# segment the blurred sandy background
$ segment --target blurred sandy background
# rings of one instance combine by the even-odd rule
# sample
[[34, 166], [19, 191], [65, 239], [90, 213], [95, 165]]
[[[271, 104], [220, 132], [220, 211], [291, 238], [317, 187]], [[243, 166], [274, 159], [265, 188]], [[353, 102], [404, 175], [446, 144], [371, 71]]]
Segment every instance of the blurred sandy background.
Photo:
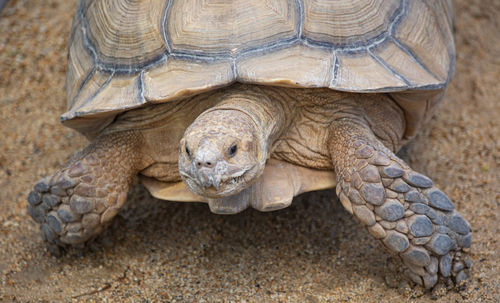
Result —
[[[52, 173], [72, 154], [87, 143], [82, 136], [60, 125], [57, 118], [65, 109], [64, 81], [66, 64], [66, 41], [76, 4], [76, 0], [9, 0], [0, 15], [0, 302], [67, 302], [72, 301], [107, 302], [381, 302], [430, 302], [439, 296], [397, 287], [399, 277], [374, 239], [343, 210], [332, 191], [303, 195], [296, 199], [290, 208], [272, 213], [260, 213], [250, 209], [238, 215], [222, 216], [211, 214], [207, 205], [175, 203], [156, 200], [140, 185], [133, 186], [129, 198], [129, 202], [108, 231], [89, 249], [72, 251], [60, 258], [50, 257], [41, 241], [37, 225], [27, 215], [25, 201], [30, 188], [39, 178]], [[473, 227], [472, 275], [463, 291], [449, 293], [438, 302], [500, 302], [500, 83], [500, 0], [462, 0], [456, 2], [456, 25], [457, 67], [446, 100], [428, 126], [403, 153], [414, 169], [430, 176], [441, 189], [447, 193]]]

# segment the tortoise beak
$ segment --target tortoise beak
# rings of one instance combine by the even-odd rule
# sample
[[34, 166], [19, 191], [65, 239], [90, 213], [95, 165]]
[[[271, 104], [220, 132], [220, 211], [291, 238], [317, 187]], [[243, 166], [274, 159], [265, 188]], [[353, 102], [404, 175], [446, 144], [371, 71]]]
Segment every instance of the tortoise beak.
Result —
[[213, 170], [209, 169], [201, 168], [203, 169], [198, 170], [197, 179], [199, 185], [204, 188], [208, 188], [212, 186], [217, 190], [218, 190], [221, 182], [221, 177], [219, 174], [215, 174]]

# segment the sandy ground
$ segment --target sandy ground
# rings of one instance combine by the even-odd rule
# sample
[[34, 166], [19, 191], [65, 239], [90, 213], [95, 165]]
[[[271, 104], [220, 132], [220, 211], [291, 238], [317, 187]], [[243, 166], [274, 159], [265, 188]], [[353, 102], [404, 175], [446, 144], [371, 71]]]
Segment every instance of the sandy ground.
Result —
[[41, 241], [37, 225], [27, 215], [26, 198], [31, 186], [41, 177], [52, 173], [73, 153], [87, 143], [82, 136], [60, 125], [57, 118], [65, 109], [64, 79], [66, 60], [65, 44], [76, 1], [58, 0], [30, 1], [10, 0], [0, 15], [0, 301], [11, 302], [101, 301], [124, 302], [395, 302], [427, 302], [437, 299], [441, 302], [500, 302], [500, 119], [500, 18], [500, 0], [463, 0], [456, 3], [456, 41], [458, 54], [456, 72], [444, 104], [426, 128], [404, 152], [406, 158], [415, 169], [432, 177], [437, 185], [446, 192], [472, 225], [474, 234], [472, 250], [473, 270], [464, 290], [443, 296], [395, 286], [400, 278], [377, 243], [340, 205], [331, 191], [303, 195], [296, 199], [290, 208], [272, 213], [260, 213], [251, 209], [234, 216], [218, 216], [210, 213], [207, 205], [175, 203], [156, 200], [140, 185], [134, 186], [130, 193], [129, 202], [110, 228], [90, 249], [71, 251], [59, 259], [49, 255]]

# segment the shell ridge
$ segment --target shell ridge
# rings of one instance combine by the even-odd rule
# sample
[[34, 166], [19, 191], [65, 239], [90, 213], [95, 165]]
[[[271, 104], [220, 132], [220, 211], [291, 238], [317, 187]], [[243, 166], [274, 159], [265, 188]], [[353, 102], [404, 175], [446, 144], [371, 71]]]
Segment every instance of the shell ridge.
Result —
[[[451, 43], [451, 45], [447, 45], [448, 55], [450, 59], [450, 67], [448, 71], [447, 78], [446, 82], [449, 82], [454, 74], [456, 61], [456, 53], [455, 44], [453, 39], [446, 39], [446, 35], [444, 31], [448, 30], [451, 31], [451, 35], [453, 35], [453, 21], [452, 19], [452, 23], [447, 23], [447, 29], [442, 27], [443, 26], [439, 26], [438, 25], [440, 34], [445, 42], [448, 43], [446, 44]], [[428, 7], [429, 5], [426, 0], [425, 3]], [[434, 15], [434, 11], [432, 11], [433, 13]], [[436, 16], [434, 17], [438, 17], [440, 16]]]
[[[76, 94], [71, 101], [72, 101], [72, 104], [74, 104], [74, 100], [77, 100], [81, 93], [83, 88], [85, 86], [95, 73], [96, 71], [96, 67], [94, 66], [87, 75], [80, 85]], [[67, 108], [71, 108], [73, 106], [71, 106]]]
[[94, 63], [94, 68], [98, 65], [98, 61], [97, 54], [95, 48], [91, 43], [88, 38], [87, 33], [87, 27], [86, 16], [85, 12], [83, 8], [83, 2], [82, 0], [79, 4], [78, 8], [77, 15], [80, 20], [80, 24], [82, 32], [83, 45], [84, 47], [90, 54], [93, 59]]
[[391, 37], [395, 45], [396, 45], [404, 52], [410, 57], [426, 71], [436, 79], [440, 79], [433, 72], [429, 70], [425, 64], [417, 57], [415, 53], [402, 42], [400, 40], [393, 36], [394, 37]]
[[238, 77], [238, 72], [236, 64], [236, 59], [234, 58], [232, 58], [231, 63], [231, 70], [233, 75], [233, 79], [237, 79]]
[[390, 23], [389, 29], [388, 31], [390, 34], [390, 36], [395, 37], [395, 32], [397, 27], [401, 22], [403, 20], [403, 16], [406, 16], [408, 12], [408, 0], [402, 0], [402, 3], [398, 9], [395, 13], [395, 17], [394, 18]]
[[329, 71], [330, 69], [330, 71], [328, 75], [328, 78], [326, 82], [327, 83], [329, 87], [333, 87], [335, 84], [337, 79], [338, 69], [339, 68], [338, 63], [338, 58], [335, 50], [333, 50], [331, 55], [332, 57], [330, 61], [331, 63]]
[[77, 114], [79, 113], [78, 110], [87, 105], [94, 99], [96, 95], [100, 93], [102, 90], [108, 86], [114, 76], [115, 73], [113, 71], [108, 77], [104, 83], [85, 101], [73, 111]]
[[169, 54], [170, 58], [185, 59], [200, 62], [206, 62], [223, 61], [227, 61], [229, 57], [222, 55], [213, 55], [193, 54], [185, 52], [176, 52], [174, 51]]
[[141, 104], [144, 104], [146, 100], [144, 96], [144, 82], [143, 78], [144, 74], [144, 70], [142, 70], [139, 75], [138, 80], [137, 78], [138, 83], [139, 99]]
[[82, 33], [83, 44], [86, 50], [88, 50], [92, 57], [94, 62], [94, 67], [99, 67], [100, 64], [99, 61], [95, 47], [88, 37], [88, 33], [87, 28], [88, 27], [87, 20], [86, 12], [84, 8], [83, 7], [83, 1], [79, 1], [78, 14], [77, 12], [79, 19], [80, 17]]
[[255, 53], [269, 53], [278, 50], [285, 49], [285, 48], [293, 46], [300, 43], [300, 39], [296, 37], [291, 37], [293, 38], [286, 39], [279, 41], [270, 43], [266, 45], [258, 46], [254, 48], [248, 48], [239, 54], [239, 56], [246, 56], [251, 55]]
[[298, 12], [297, 12], [299, 17], [298, 20], [298, 32], [297, 37], [299, 40], [303, 40], [303, 36], [304, 18], [305, 18], [304, 11], [304, 7], [302, 1], [303, 0], [296, 0], [296, 5]]
[[246, 56], [255, 53], [259, 53], [270, 52], [286, 48], [286, 47], [293, 46], [301, 41], [301, 40], [294, 36], [294, 37], [287, 38], [273, 42], [268, 43], [263, 45], [259, 45], [255, 47], [250, 47], [239, 51], [232, 54], [228, 51], [211, 54], [204, 54], [200, 51], [201, 52], [185, 51], [173, 51], [170, 55], [173, 57], [180, 58], [191, 59], [199, 61], [209, 62], [219, 60], [225, 61], [229, 58], [234, 59]]
[[169, 55], [172, 51], [169, 39], [168, 38], [167, 30], [166, 25], [167, 19], [170, 9], [172, 1], [170, 0], [168, 0], [163, 12], [162, 18], [162, 22], [161, 27], [162, 35], [167, 51], [167, 52]]
[[387, 70], [391, 73], [397, 78], [405, 83], [408, 87], [412, 87], [413, 86], [404, 76], [399, 73], [393, 68], [384, 60], [378, 56], [377, 56], [372, 52], [371, 48], [367, 48], [369, 49], [367, 50], [369, 54], [376, 62]]
[[450, 67], [448, 71], [446, 82], [448, 83], [451, 79], [455, 71], [456, 59], [456, 54], [454, 46], [450, 52], [449, 50], [450, 63]]

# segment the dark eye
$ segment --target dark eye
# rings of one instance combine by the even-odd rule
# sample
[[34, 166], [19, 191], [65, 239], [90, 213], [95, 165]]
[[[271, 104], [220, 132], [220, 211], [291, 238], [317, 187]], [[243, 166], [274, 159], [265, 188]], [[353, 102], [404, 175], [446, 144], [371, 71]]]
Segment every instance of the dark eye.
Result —
[[238, 145], [234, 144], [229, 148], [228, 153], [230, 157], [232, 157], [236, 154], [237, 150], [237, 146]]
[[185, 151], [188, 157], [191, 157], [191, 154], [189, 149], [186, 144], [185, 149]]

